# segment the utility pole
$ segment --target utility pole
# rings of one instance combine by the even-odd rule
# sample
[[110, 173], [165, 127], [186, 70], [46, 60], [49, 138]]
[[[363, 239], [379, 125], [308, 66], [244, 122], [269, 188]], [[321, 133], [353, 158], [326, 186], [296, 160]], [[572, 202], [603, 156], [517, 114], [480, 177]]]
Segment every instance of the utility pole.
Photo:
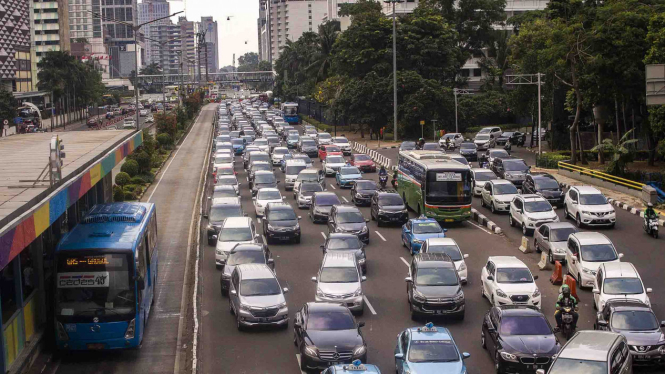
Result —
[[385, 3], [392, 3], [392, 15], [393, 33], [392, 38], [393, 60], [393, 99], [394, 129], [393, 131], [394, 141], [397, 141], [397, 96], [396, 59], [396, 17], [395, 4], [403, 2], [403, 0], [384, 0]]
[[434, 122], [433, 123], [433, 138], [435, 142], [436, 140], [436, 125], [437, 121], [438, 120], [434, 119], [430, 121]]
[[462, 89], [454, 88], [453, 90], [455, 101], [455, 132], [459, 134], [458, 123], [458, 114], [457, 107], [458, 105], [457, 96], [461, 94], [473, 94], [472, 90], [466, 89]]

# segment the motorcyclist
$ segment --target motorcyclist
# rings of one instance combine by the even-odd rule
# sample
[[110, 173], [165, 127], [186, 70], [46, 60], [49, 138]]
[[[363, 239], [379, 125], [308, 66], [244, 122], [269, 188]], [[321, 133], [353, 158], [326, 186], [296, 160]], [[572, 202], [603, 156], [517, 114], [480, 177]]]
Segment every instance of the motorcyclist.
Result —
[[561, 288], [561, 292], [558, 297], [556, 304], [556, 308], [555, 317], [557, 325], [557, 330], [560, 330], [562, 323], [562, 313], [561, 308], [567, 306], [571, 306], [572, 308], [571, 314], [573, 315], [573, 321], [572, 328], [575, 330], [579, 316], [578, 311], [578, 302], [575, 297], [571, 295], [571, 291], [570, 287], [565, 283]]
[[645, 211], [644, 216], [646, 220], [648, 220], [655, 219], [657, 216], [657, 214], [653, 208], [653, 204], [652, 203], [648, 203], [647, 205], [647, 209]]
[[447, 137], [445, 140], [446, 145], [446, 149], [449, 149], [450, 147], [450, 138]]
[[398, 179], [398, 172], [397, 168], [394, 168], [394, 171], [392, 181], [391, 181], [393, 188], [396, 188], [397, 183]]
[[425, 140], [422, 138], [420, 138], [418, 142], [417, 147], [418, 149], [422, 149], [425, 143]]
[[386, 167], [382, 165], [379, 171], [379, 174], [380, 178], [382, 176], [387, 176], [387, 172], [385, 168]]

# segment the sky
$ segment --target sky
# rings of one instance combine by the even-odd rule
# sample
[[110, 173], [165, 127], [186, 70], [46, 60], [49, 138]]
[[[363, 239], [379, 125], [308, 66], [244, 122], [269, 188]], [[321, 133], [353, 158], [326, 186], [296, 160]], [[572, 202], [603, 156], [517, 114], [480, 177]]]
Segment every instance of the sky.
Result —
[[[187, 19], [191, 21], [200, 21], [201, 17], [211, 16], [218, 22], [219, 62], [219, 68], [232, 64], [233, 54], [236, 53], [236, 67], [238, 58], [247, 52], [258, 52], [257, 27], [257, 21], [259, 9], [259, 0], [185, 0], [183, 1], [169, 1], [172, 14], [185, 9], [185, 13], [176, 16], [173, 20], [176, 24], [178, 16], [186, 15]], [[226, 19], [230, 16], [230, 20]]]

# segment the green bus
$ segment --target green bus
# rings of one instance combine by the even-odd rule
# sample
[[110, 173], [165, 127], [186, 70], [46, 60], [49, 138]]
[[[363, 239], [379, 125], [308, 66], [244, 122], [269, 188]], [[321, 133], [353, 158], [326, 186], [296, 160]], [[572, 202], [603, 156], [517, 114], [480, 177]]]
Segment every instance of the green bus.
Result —
[[400, 151], [398, 158], [398, 192], [403, 198], [407, 206], [416, 212], [435, 219], [442, 222], [455, 222], [468, 219], [471, 214], [472, 188], [472, 175], [468, 166], [453, 160], [443, 153], [438, 151], [430, 151], [416, 150], [414, 151]]

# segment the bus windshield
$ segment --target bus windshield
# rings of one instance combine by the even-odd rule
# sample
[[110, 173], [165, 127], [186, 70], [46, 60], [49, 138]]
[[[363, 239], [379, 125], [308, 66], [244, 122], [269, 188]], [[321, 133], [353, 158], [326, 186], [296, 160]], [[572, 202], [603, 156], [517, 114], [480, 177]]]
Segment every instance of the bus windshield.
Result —
[[467, 204], [471, 202], [471, 178], [470, 171], [466, 170], [456, 170], [454, 171], [428, 171], [426, 183], [426, 202], [434, 204], [457, 203]]
[[81, 252], [59, 252], [57, 258], [56, 313], [57, 317], [69, 322], [88, 321], [95, 317], [99, 318], [101, 322], [128, 320], [134, 318], [136, 313], [135, 307], [136, 303], [133, 277], [134, 273], [132, 253], [112, 253], [98, 254], [90, 250], [85, 253]]

